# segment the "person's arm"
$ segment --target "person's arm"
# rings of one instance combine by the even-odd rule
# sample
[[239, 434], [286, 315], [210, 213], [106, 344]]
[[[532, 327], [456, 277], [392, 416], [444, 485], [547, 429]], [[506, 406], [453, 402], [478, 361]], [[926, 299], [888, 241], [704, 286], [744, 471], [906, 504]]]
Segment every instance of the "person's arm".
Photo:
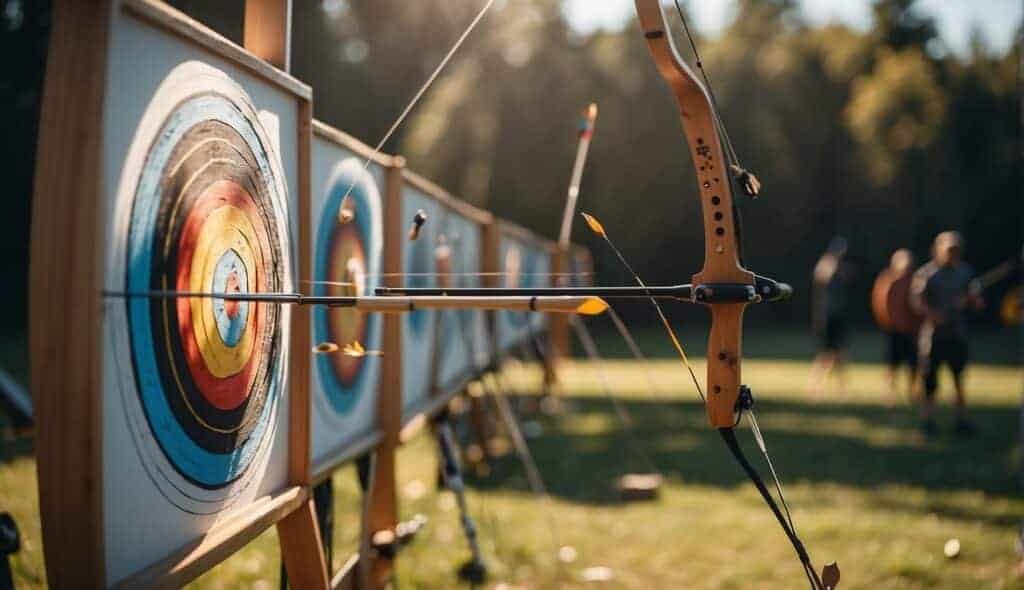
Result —
[[967, 276], [972, 277], [968, 282], [965, 304], [972, 309], [977, 310], [982, 310], [985, 306], [984, 295], [984, 288], [980, 281], [975, 277], [972, 269], [967, 266]]

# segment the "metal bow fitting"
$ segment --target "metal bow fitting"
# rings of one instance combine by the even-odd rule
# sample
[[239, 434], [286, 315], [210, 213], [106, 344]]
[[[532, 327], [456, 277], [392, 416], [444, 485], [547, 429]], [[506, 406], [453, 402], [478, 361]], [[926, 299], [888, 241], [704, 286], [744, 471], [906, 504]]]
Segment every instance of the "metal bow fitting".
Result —
[[[635, 0], [639, 22], [657, 69], [674, 94], [680, 111], [682, 125], [696, 173], [704, 222], [705, 252], [703, 269], [691, 279], [694, 286], [726, 286], [730, 290], [756, 287], [759, 279], [742, 265], [741, 232], [733, 191], [733, 174], [743, 187], [759, 186], [749, 173], [739, 166], [730, 147], [731, 161], [722, 145], [730, 146], [711, 92], [679, 55], [673, 43], [660, 0]], [[737, 441], [734, 430], [745, 410], [750, 410], [753, 401], [749, 388], [742, 383], [741, 363], [742, 317], [748, 302], [735, 299], [723, 301], [712, 298], [701, 301], [709, 308], [712, 317], [707, 354], [706, 409], [711, 424], [717, 428], [734, 457], [757, 488], [777, 519], [796, 552], [810, 584], [816, 590], [834, 589], [838, 583], [838, 568], [831, 564], [819, 576], [797, 534], [776, 478], [782, 509], [769, 491], [762, 478], [747, 459]], [[771, 463], [751, 412], [751, 425], [770, 468]], [[704, 72], [698, 58], [698, 67]]]

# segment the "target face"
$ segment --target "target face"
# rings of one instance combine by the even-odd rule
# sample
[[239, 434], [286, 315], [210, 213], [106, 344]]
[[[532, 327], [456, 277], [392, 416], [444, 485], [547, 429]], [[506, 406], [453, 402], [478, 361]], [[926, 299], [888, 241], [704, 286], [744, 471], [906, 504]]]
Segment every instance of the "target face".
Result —
[[[504, 269], [505, 275], [504, 280], [506, 288], [524, 288], [528, 286], [523, 274], [524, 270], [523, 250], [516, 244], [510, 244], [506, 250], [504, 258]], [[507, 316], [509, 321], [513, 326], [518, 327], [524, 325], [527, 321], [528, 315], [524, 313], [507, 312]]]
[[[369, 294], [380, 284], [380, 256], [382, 245], [382, 216], [380, 195], [372, 175], [364, 170], [358, 159], [352, 158], [339, 163], [328, 181], [316, 235], [314, 270], [314, 294], [345, 296]], [[316, 356], [317, 377], [326, 394], [317, 398], [325, 398], [332, 414], [341, 415], [351, 412], [361, 393], [371, 385], [366, 381], [372, 378], [364, 366], [373, 360], [367, 357], [357, 358], [336, 353]], [[357, 340], [369, 349], [378, 349], [380, 345], [380, 315], [359, 312], [353, 309], [317, 307], [313, 310], [315, 342], [333, 342], [340, 346]]]
[[[440, 327], [445, 339], [440, 353], [441, 359], [439, 386], [443, 391], [448, 392], [461, 388], [465, 380], [479, 372], [479, 367], [486, 363], [486, 352], [482, 344], [486, 339], [479, 334], [482, 329], [483, 315], [477, 310], [446, 310], [441, 312]], [[480, 287], [479, 263], [480, 239], [480, 228], [474, 221], [453, 212], [446, 212], [443, 227], [443, 241], [436, 249], [435, 256], [440, 285], [447, 287]], [[447, 278], [442, 273], [452, 273]]]
[[[131, 376], [118, 382], [128, 424], [146, 473], [167, 499], [185, 511], [202, 514], [220, 511], [251, 482], [254, 463], [267, 455], [284, 378], [285, 339], [282, 334], [283, 312], [281, 305], [197, 298], [139, 298], [124, 301], [128, 353], [113, 352], [128, 359]], [[241, 89], [228, 85], [222, 90], [190, 93], [167, 106], [169, 97], [158, 97], [146, 118], [160, 117], [150, 143], [132, 147], [144, 151], [131, 199], [124, 258], [124, 290], [136, 292], [163, 290], [206, 292], [282, 292], [289, 283], [288, 240], [282, 174], [258, 118]]]
[[[427, 215], [416, 240], [410, 240], [403, 236], [402, 282], [411, 288], [438, 286], [438, 240], [445, 230], [446, 215], [442, 207], [429, 194], [408, 183], [402, 189], [401, 217], [405, 226], [409, 228], [415, 216], [421, 211]], [[439, 341], [443, 347], [446, 340], [438, 331], [438, 312], [430, 310], [420, 310], [402, 315], [402, 364], [403, 382], [402, 401], [404, 418], [411, 416], [415, 408], [422, 405], [431, 396], [432, 376], [436, 374], [438, 355], [434, 352]]]

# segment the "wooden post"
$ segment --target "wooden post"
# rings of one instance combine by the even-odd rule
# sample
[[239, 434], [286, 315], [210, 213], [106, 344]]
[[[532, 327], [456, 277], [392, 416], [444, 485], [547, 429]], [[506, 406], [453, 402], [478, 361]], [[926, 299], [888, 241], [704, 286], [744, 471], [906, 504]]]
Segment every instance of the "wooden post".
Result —
[[[382, 434], [382, 440], [376, 451], [370, 495], [369, 528], [371, 536], [380, 531], [393, 531], [398, 522], [396, 471], [395, 466], [396, 450], [400, 443], [402, 404], [402, 328], [403, 316], [399, 314], [386, 314], [383, 318], [382, 350], [386, 351], [381, 360], [382, 373], [377, 408], [378, 427]], [[384, 193], [384, 216], [383, 273], [401, 273], [403, 264], [402, 253], [405, 230], [401, 213], [404, 159], [396, 156], [386, 170]], [[384, 588], [393, 574], [393, 563], [390, 557], [370, 554], [368, 573], [371, 588]], [[383, 281], [386, 286], [398, 286], [401, 282], [392, 276]]]
[[[310, 493], [301, 506], [278, 523], [277, 528], [281, 551], [290, 582], [296, 588], [330, 588], [329, 572], [311, 490], [311, 355], [310, 351], [312, 340], [310, 310], [308, 306], [292, 306], [289, 366], [289, 449], [288, 475], [290, 484], [306, 488]], [[298, 209], [293, 212], [296, 230], [293, 236], [297, 254], [294, 282], [312, 275], [311, 159], [312, 139], [312, 102], [307, 100], [302, 102], [299, 115], [298, 142]], [[247, 7], [258, 3], [248, 2]]]
[[102, 431], [102, 365], [103, 361], [102, 238], [102, 137], [108, 45], [113, 6], [112, 1], [59, 0], [54, 2], [47, 69], [43, 90], [32, 213], [29, 323], [30, 381], [37, 416], [36, 449], [41, 512], [64, 517], [43, 519], [44, 551], [49, 586], [57, 588], [97, 588], [106, 587], [102, 484], [102, 437], [93, 436]]
[[[547, 358], [541, 359], [544, 364], [544, 389], [549, 392], [557, 385], [559, 364], [568, 354], [568, 315], [561, 313], [547, 314], [548, 337]], [[561, 286], [569, 284], [559, 273], [564, 272], [567, 267], [568, 250], [554, 243], [550, 249], [551, 270], [552, 274], [550, 282], [551, 286]]]
[[[557, 369], [559, 363], [569, 356], [569, 333], [568, 316], [564, 314], [552, 314], [549, 319], [549, 331], [551, 364]], [[552, 283], [556, 286], [566, 286], [571, 282], [566, 278], [560, 274], [565, 273], [569, 267], [568, 261], [569, 251], [559, 246], [552, 255], [551, 267], [553, 275]]]
[[286, 72], [290, 71], [292, 0], [247, 0], [245, 4], [244, 37], [244, 47], [249, 51], [265, 61]]

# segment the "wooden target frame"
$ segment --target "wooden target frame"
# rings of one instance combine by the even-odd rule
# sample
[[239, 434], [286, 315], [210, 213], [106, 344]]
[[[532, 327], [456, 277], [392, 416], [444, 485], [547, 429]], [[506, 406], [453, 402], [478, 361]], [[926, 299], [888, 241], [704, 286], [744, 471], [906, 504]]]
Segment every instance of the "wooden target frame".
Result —
[[[205, 571], [276, 523], [285, 561], [294, 584], [312, 588], [327, 587], [326, 567], [309, 492], [309, 357], [287, 351], [305, 349], [310, 339], [306, 313], [301, 309], [268, 312], [260, 308], [188, 307], [177, 309], [179, 336], [156, 320], [148, 330], [146, 307], [111, 301], [104, 293], [120, 285], [150, 284], [165, 267], [183, 280], [284, 281], [264, 286], [289, 290], [296, 277], [308, 274], [304, 235], [308, 216], [311, 89], [292, 77], [171, 8], [152, 0], [65, 1], [56, 1], [42, 110], [33, 213], [30, 327], [31, 381], [39, 416], [37, 451], [41, 516], [49, 584], [54, 587], [178, 587]], [[173, 373], [188, 410], [215, 434], [233, 414], [246, 429], [217, 443], [212, 435], [181, 435], [168, 419], [164, 403], [151, 385]], [[287, 62], [287, 42], [265, 27], [289, 9], [286, 0], [265, 0], [248, 4], [246, 42]], [[171, 346], [154, 356], [190, 365], [147, 372], [150, 344]], [[175, 349], [176, 343], [204, 342], [200, 329], [242, 352], [237, 354], [204, 345]], [[216, 408], [204, 411], [190, 392], [227, 392], [228, 397], [206, 397]], [[200, 265], [186, 263], [193, 251], [203, 256], [220, 248], [229, 253]], [[229, 233], [253, 247], [214, 244]], [[238, 401], [238, 386], [245, 390], [244, 414], [227, 412]], [[114, 343], [132, 329], [128, 350]], [[132, 368], [111, 370], [118, 356]], [[160, 251], [146, 246], [166, 234]], [[238, 374], [238, 363], [257, 363]]]

